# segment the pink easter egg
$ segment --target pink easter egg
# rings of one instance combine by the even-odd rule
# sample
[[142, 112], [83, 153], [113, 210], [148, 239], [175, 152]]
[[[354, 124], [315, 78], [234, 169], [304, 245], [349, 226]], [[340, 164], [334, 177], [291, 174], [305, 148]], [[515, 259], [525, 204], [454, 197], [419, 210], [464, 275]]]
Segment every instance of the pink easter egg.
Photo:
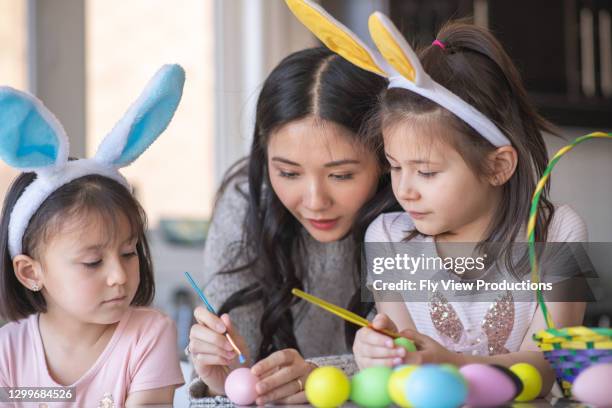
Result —
[[572, 386], [572, 396], [576, 399], [582, 402], [599, 407], [612, 407], [612, 389], [610, 386], [610, 380], [612, 377], [612, 363], [599, 363], [591, 366], [583, 370], [575, 379]]
[[226, 379], [225, 384], [225, 392], [228, 398], [236, 405], [252, 405], [257, 396], [255, 386], [257, 382], [257, 378], [252, 374], [250, 368], [238, 368], [231, 372]]
[[514, 380], [507, 375], [504, 371], [489, 365], [481, 364], [469, 364], [460, 368], [460, 372], [468, 383], [468, 395], [465, 401], [467, 405], [476, 407], [497, 406], [512, 400], [516, 394], [517, 388]]

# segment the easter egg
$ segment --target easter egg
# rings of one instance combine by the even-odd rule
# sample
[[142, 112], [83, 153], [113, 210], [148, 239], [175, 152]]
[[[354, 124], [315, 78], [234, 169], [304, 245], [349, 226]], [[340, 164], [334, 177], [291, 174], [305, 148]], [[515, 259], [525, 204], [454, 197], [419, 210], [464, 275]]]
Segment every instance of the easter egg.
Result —
[[387, 385], [392, 372], [391, 368], [383, 366], [370, 367], [363, 370], [353, 376], [351, 384], [351, 390], [350, 399], [356, 404], [362, 407], [372, 408], [385, 407], [392, 403], [388, 390]]
[[406, 398], [405, 389], [406, 382], [413, 371], [420, 367], [414, 365], [402, 365], [394, 369], [388, 381], [388, 392], [391, 399], [398, 406], [405, 408], [412, 407]]
[[413, 341], [403, 337], [399, 337], [394, 340], [394, 344], [398, 346], [400, 346], [406, 349], [406, 351], [411, 352], [417, 351], [416, 347]]
[[522, 383], [522, 392], [514, 399], [519, 402], [525, 402], [530, 401], [538, 397], [542, 388], [542, 378], [538, 370], [532, 365], [525, 363], [518, 363], [510, 367], [511, 371], [518, 376]]
[[225, 392], [228, 398], [236, 405], [251, 405], [255, 400], [257, 396], [255, 386], [257, 382], [257, 378], [252, 374], [250, 369], [245, 367], [233, 370], [226, 379], [225, 384]]
[[441, 408], [453, 408], [461, 406], [465, 400], [468, 392], [466, 382], [459, 376], [447, 367], [443, 367], [436, 365], [424, 365], [418, 369], [414, 370], [408, 379], [405, 390], [407, 399], [410, 404], [416, 407]]
[[350, 383], [348, 378], [343, 371], [335, 367], [319, 367], [312, 371], [308, 377], [305, 384], [305, 394], [310, 404], [318, 408], [323, 408], [340, 406], [348, 399], [350, 392]]
[[612, 378], [612, 363], [601, 363], [592, 365], [581, 372], [575, 379], [572, 385], [572, 394], [573, 398], [585, 403], [599, 407], [612, 407], [612, 388], [610, 385], [610, 378]]
[[471, 364], [461, 367], [460, 372], [468, 383], [468, 395], [466, 401], [467, 405], [478, 407], [503, 405], [505, 403], [512, 400], [517, 394], [517, 380], [510, 376], [504, 371], [491, 365], [481, 364]]

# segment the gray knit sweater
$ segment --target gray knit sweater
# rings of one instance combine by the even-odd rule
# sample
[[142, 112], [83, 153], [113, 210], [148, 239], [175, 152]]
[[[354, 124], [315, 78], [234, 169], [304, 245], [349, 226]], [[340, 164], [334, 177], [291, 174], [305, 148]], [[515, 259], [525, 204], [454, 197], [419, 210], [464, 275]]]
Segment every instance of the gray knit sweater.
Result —
[[[236, 266], [244, 264], [245, 260], [238, 251], [243, 232], [243, 224], [247, 209], [247, 197], [248, 189], [246, 178], [238, 176], [228, 186], [217, 202], [204, 250], [204, 292], [215, 308], [219, 308], [231, 294], [255, 282], [250, 270], [246, 270], [231, 274], [218, 274], [219, 270], [224, 270], [229, 266]], [[358, 285], [350, 268], [353, 262], [353, 251], [354, 245], [350, 238], [330, 243], [321, 243], [313, 239], [306, 231], [302, 230], [305, 246], [305, 255], [302, 259], [306, 266], [305, 290], [309, 293], [345, 308]], [[357, 368], [345, 342], [344, 330], [345, 324], [342, 319], [306, 302], [300, 302], [292, 308], [295, 334], [302, 356], [318, 365], [334, 365], [341, 368], [350, 376]], [[259, 326], [263, 310], [262, 304], [258, 302], [235, 308], [229, 313], [234, 325], [245, 339], [251, 356], [256, 356], [262, 337]], [[211, 399], [194, 400], [204, 397], [206, 388], [200, 380], [195, 377], [190, 386], [191, 403], [211, 404]]]

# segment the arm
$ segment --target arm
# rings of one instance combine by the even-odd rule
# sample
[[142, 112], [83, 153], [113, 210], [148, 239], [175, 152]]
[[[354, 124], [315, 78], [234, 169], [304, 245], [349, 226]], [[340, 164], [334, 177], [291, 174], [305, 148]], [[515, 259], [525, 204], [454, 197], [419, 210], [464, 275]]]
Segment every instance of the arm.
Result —
[[[246, 199], [237, 188], [246, 189], [244, 178], [236, 177], [227, 187], [216, 203], [204, 250], [203, 268], [204, 272], [203, 280], [204, 284], [203, 290], [212, 305], [218, 310], [232, 294], [254, 282], [252, 275], [248, 269], [233, 274], [219, 274], [219, 272], [239, 266], [247, 261], [240, 254], [238, 245], [242, 239], [244, 218], [248, 207]], [[200, 398], [223, 393], [223, 384], [228, 372], [228, 364], [222, 363], [210, 350], [224, 347], [226, 340], [220, 331], [215, 334], [212, 326], [207, 326], [206, 321], [218, 322], [220, 318], [208, 316], [203, 312], [204, 308], [196, 308], [195, 316], [197, 321], [192, 327], [190, 338], [191, 359], [195, 367], [194, 378], [189, 386], [190, 398]], [[233, 309], [224, 323], [231, 321], [233, 328], [242, 335], [240, 343], [244, 338], [244, 344], [240, 346], [242, 352], [248, 356], [256, 352], [260, 339], [258, 325], [261, 313], [261, 307], [255, 303]]]
[[129, 394], [125, 404], [126, 407], [135, 406], [139, 406], [149, 404], [172, 404], [174, 399], [175, 385], [150, 390], [134, 392]]

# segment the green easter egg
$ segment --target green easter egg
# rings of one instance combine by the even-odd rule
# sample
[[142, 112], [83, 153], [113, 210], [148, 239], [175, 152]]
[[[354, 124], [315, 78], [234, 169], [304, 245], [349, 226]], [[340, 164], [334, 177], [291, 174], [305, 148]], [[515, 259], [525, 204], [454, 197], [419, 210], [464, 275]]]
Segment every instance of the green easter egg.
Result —
[[413, 352], [417, 351], [415, 344], [410, 340], [406, 338], [402, 337], [399, 337], [394, 340], [394, 344], [398, 346], [400, 346], [404, 348], [409, 352]]
[[354, 375], [351, 382], [351, 393], [350, 398], [353, 402], [361, 407], [368, 408], [380, 408], [388, 406], [392, 403], [388, 390], [388, 381], [393, 371], [390, 367], [378, 366], [367, 368]]

